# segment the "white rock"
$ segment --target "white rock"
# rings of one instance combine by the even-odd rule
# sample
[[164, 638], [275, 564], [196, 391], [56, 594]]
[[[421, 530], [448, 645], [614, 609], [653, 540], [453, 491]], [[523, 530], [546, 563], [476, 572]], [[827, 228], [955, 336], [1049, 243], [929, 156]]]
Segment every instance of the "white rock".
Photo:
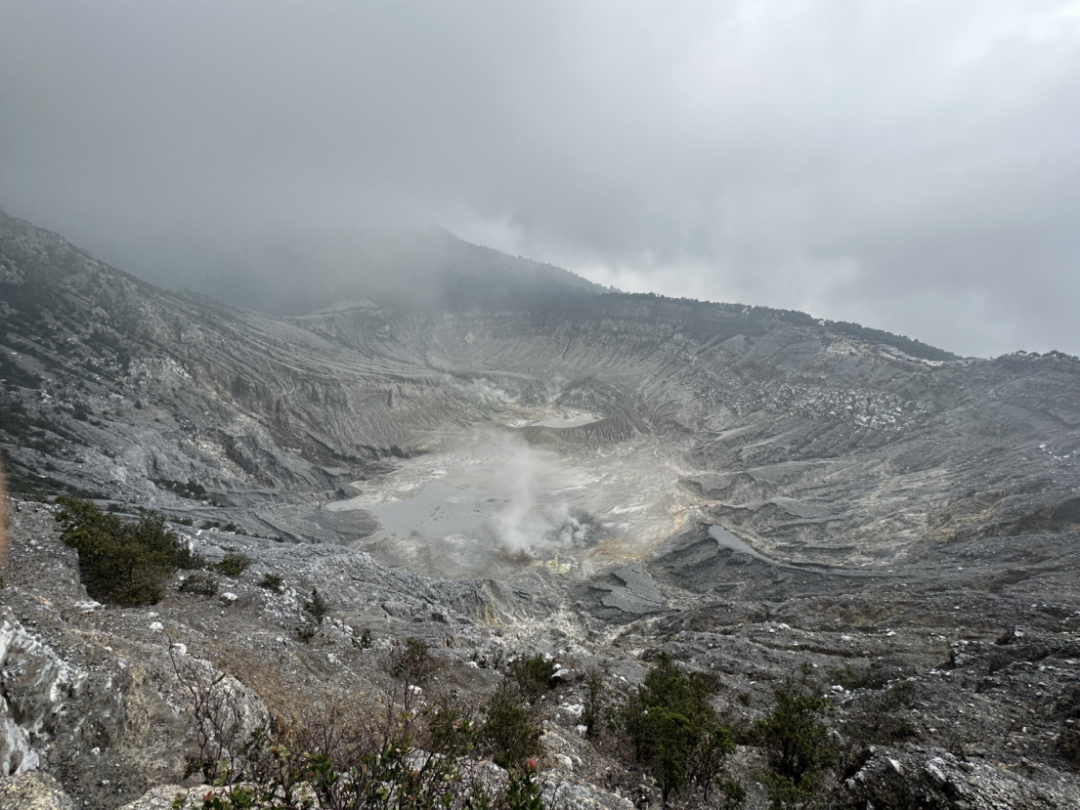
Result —
[[928, 761], [924, 767], [924, 770], [938, 786], [943, 785], [948, 781], [942, 769], [945, 763], [940, 757], [934, 757]]

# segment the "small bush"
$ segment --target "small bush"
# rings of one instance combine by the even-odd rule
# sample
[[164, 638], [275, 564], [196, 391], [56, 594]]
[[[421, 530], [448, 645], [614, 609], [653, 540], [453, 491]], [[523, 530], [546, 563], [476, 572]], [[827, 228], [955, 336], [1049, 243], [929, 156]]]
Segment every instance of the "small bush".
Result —
[[474, 755], [478, 734], [468, 711], [444, 699], [414, 711], [401, 701], [410, 693], [392, 690], [384, 695], [385, 702], [369, 717], [342, 706], [331, 706], [328, 710], [303, 717], [300, 732], [261, 730], [250, 737], [239, 757], [230, 757], [227, 750], [214, 780], [219, 789], [205, 795], [202, 806], [219, 810], [314, 807], [386, 810], [544, 810], [533, 762], [523, 771], [514, 771], [503, 789], [487, 783]]
[[607, 698], [607, 688], [605, 684], [605, 672], [597, 668], [590, 670], [586, 678], [586, 685], [587, 691], [582, 714], [582, 724], [586, 726], [588, 736], [595, 736], [609, 720], [609, 713]]
[[622, 709], [623, 726], [634, 747], [636, 759], [649, 767], [660, 786], [664, 804], [668, 802], [671, 795], [680, 793], [690, 786], [699, 787], [707, 801], [711, 787], [720, 786], [727, 804], [735, 803], [738, 785], [724, 777], [724, 761], [736, 749], [730, 731], [720, 724], [708, 700], [717, 690], [716, 680], [702, 673], [687, 673], [676, 665], [670, 655], [665, 653], [660, 656], [657, 666], [648, 673], [644, 683]]
[[214, 596], [218, 592], [219, 584], [217, 579], [210, 575], [205, 573], [194, 573], [189, 576], [179, 585], [178, 590], [185, 593], [190, 593], [207, 596]]
[[904, 715], [903, 710], [911, 708], [915, 699], [915, 684], [909, 681], [902, 681], [876, 693], [861, 694], [856, 701], [849, 723], [848, 734], [856, 745], [887, 744], [917, 736], [917, 730]]
[[506, 688], [497, 691], [485, 706], [484, 714], [486, 718], [480, 729], [480, 737], [485, 751], [492, 756], [494, 762], [500, 766], [508, 769], [519, 767], [529, 759], [540, 756], [543, 750], [540, 741], [541, 730], [535, 723], [532, 715]]
[[320, 594], [317, 588], [313, 588], [310, 600], [305, 600], [302, 606], [304, 611], [315, 625], [321, 625], [328, 612], [329, 608], [327, 604]]
[[513, 662], [510, 669], [511, 676], [523, 699], [529, 702], [534, 702], [552, 688], [552, 677], [556, 670], [554, 663], [546, 660], [540, 654]]
[[882, 673], [871, 668], [856, 668], [847, 663], [843, 667], [831, 669], [829, 673], [829, 682], [842, 686], [846, 689], [853, 691], [860, 689], [880, 689], [886, 684]]
[[265, 589], [277, 592], [280, 592], [284, 586], [283, 578], [279, 575], [267, 573], [259, 583], [259, 586]]
[[90, 502], [63, 495], [56, 500], [62, 508], [55, 518], [63, 525], [61, 540], [79, 553], [81, 579], [93, 598], [126, 606], [154, 604], [163, 597], [165, 584], [179, 565], [191, 557], [191, 553], [174, 533], [165, 528], [164, 517], [152, 513], [136, 523], [124, 522], [116, 514], [106, 513]]
[[389, 659], [389, 672], [396, 678], [410, 685], [420, 685], [428, 681], [431, 677], [440, 667], [440, 662], [431, 654], [429, 644], [419, 639], [411, 637], [405, 640], [404, 644], [395, 644], [391, 651]]
[[304, 601], [302, 605], [305, 616], [304, 622], [294, 629], [297, 638], [305, 643], [310, 643], [318, 633], [319, 627], [328, 613], [328, 606], [316, 587], [311, 591], [311, 599]]
[[252, 561], [248, 556], [241, 553], [229, 552], [214, 566], [214, 570], [224, 575], [234, 578], [239, 577], [250, 565]]
[[767, 755], [771, 772], [764, 779], [774, 808], [805, 806], [821, 791], [826, 771], [835, 762], [835, 752], [829, 740], [829, 730], [826, 720], [833, 712], [832, 703], [810, 682], [810, 669], [804, 665], [800, 679], [787, 679], [783, 686], [774, 691], [776, 703], [771, 714], [758, 722], [758, 730]]
[[545, 810], [545, 805], [542, 799], [542, 791], [536, 780], [536, 763], [529, 759], [523, 768], [512, 771], [509, 776], [506, 798], [506, 804], [507, 810]]
[[204, 556], [194, 552], [183, 544], [177, 554], [175, 563], [177, 568], [184, 570], [198, 570], [207, 568], [208, 562]]

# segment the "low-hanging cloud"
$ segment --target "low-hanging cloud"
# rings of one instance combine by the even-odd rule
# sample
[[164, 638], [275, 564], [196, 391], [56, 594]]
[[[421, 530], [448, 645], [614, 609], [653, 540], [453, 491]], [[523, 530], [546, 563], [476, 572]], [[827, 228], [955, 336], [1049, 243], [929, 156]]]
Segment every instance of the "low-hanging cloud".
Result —
[[360, 225], [439, 222], [465, 238], [564, 266], [620, 288], [795, 308], [897, 331], [959, 352], [988, 355], [1018, 348], [1080, 350], [1072, 319], [1080, 298], [1080, 229], [1075, 228], [1080, 158], [1080, 3], [1061, 0], [984, 0], [802, 3], [794, 0], [666, 3], [259, 3], [48, 0], [5, 4], [0, 38], [0, 205], [63, 232], [134, 273], [175, 286], [204, 286], [235, 267], [277, 276], [304, 272], [306, 250]]

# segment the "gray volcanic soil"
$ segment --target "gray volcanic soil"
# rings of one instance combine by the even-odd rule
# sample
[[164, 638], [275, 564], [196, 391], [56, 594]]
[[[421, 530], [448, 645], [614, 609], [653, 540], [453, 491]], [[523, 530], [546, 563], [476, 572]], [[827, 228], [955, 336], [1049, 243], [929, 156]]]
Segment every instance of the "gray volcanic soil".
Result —
[[[184, 725], [153, 623], [159, 622], [211, 666], [223, 668], [251, 689], [253, 710], [275, 712], [302, 696], [375, 693], [384, 674], [349, 638], [368, 628], [387, 646], [392, 636], [419, 635], [441, 645], [461, 687], [482, 695], [494, 682], [467, 662], [536, 650], [612, 666], [627, 690], [656, 650], [721, 676], [732, 721], [749, 723], [769, 710], [773, 686], [807, 662], [832, 691], [842, 739], [864, 703], [889, 679], [914, 678], [913, 739], [837, 771], [846, 807], [888, 807], [891, 795], [944, 807], [1040, 807], [1077, 807], [1080, 658], [1080, 361], [1060, 354], [954, 361], [897, 338], [915, 356], [841, 326], [775, 310], [575, 290], [556, 306], [427, 312], [362, 304], [278, 319], [151, 287], [103, 264], [47, 232], [0, 213], [0, 411], [3, 449], [16, 492], [72, 490], [109, 502], [160, 509], [211, 558], [235, 547], [256, 559], [227, 604], [174, 591], [152, 610], [86, 607], [72, 554], [57, 543], [49, 507], [20, 504], [3, 597], [6, 624], [5, 709], [24, 734], [5, 748], [56, 777], [76, 801], [112, 808], [178, 776], [180, 756], [148, 729]], [[548, 768], [616, 805], [634, 791], [604, 770], [621, 767], [573, 732], [573, 717], [553, 705], [547, 719]], [[316, 585], [330, 597], [334, 622], [314, 646], [291, 637], [305, 589]], [[734, 766], [761, 807], [760, 754], [748, 736]], [[874, 688], [831, 683], [845, 666], [882, 675]], [[290, 589], [276, 596], [253, 584], [265, 572], [280, 572]], [[61, 702], [37, 698], [51, 676], [20, 676], [59, 672]], [[578, 682], [558, 694], [559, 706], [581, 702]], [[107, 720], [100, 690], [115, 695]], [[102, 776], [106, 760], [123, 779]]]

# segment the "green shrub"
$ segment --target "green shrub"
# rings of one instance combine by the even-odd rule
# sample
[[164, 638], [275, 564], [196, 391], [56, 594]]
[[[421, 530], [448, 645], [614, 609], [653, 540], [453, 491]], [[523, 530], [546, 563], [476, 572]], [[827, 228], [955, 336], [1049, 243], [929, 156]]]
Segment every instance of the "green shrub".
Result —
[[205, 573], [193, 573], [182, 582], [178, 588], [179, 592], [192, 593], [207, 596], [214, 596], [218, 592], [219, 584], [217, 579], [210, 575]]
[[327, 614], [329, 609], [327, 604], [320, 594], [317, 588], [313, 588], [310, 600], [305, 600], [302, 606], [304, 611], [315, 625], [320, 625]]
[[409, 685], [420, 685], [428, 681], [431, 677], [440, 667], [440, 662], [431, 654], [429, 644], [419, 639], [410, 637], [405, 640], [404, 644], [395, 644], [390, 653], [388, 664], [389, 671], [393, 676]]
[[229, 552], [214, 567], [215, 570], [224, 575], [234, 578], [239, 577], [250, 565], [252, 561], [248, 556], [241, 553]]
[[552, 677], [557, 669], [552, 661], [545, 660], [543, 656], [538, 654], [530, 658], [521, 659], [513, 662], [510, 667], [510, 674], [519, 691], [522, 698], [530, 703], [535, 701], [552, 688]]
[[850, 714], [848, 730], [848, 735], [856, 745], [887, 744], [917, 736], [917, 731], [902, 711], [911, 708], [915, 699], [915, 683], [905, 680], [877, 692], [859, 695]]
[[856, 668], [846, 663], [843, 667], [830, 669], [828, 676], [830, 682], [842, 686], [846, 689], [853, 691], [860, 689], [879, 689], [884, 686], [885, 680], [882, 673], [871, 668]]
[[659, 784], [665, 805], [673, 793], [678, 794], [690, 787], [699, 787], [706, 799], [713, 785], [719, 785], [730, 803], [734, 783], [723, 778], [724, 760], [735, 748], [730, 731], [720, 724], [708, 700], [717, 690], [715, 679], [701, 673], [687, 673], [676, 665], [669, 654], [662, 653], [656, 667], [648, 673], [644, 683], [624, 706], [621, 713], [623, 727], [632, 743], [637, 760], [648, 766]]
[[62, 507], [56, 518], [63, 526], [61, 538], [65, 544], [77, 550], [80, 563], [80, 576], [90, 595], [96, 599], [128, 606], [157, 603], [163, 597], [165, 584], [180, 564], [191, 560], [191, 552], [174, 533], [165, 528], [164, 517], [152, 513], [136, 523], [124, 522], [116, 514], [106, 513], [90, 502], [63, 495], [56, 500]]
[[[215, 778], [216, 788], [205, 792], [200, 806], [212, 810], [228, 810], [313, 807], [397, 810], [545, 810], [535, 775], [535, 763], [511, 774], [504, 789], [484, 784], [476, 765], [474, 752], [478, 734], [467, 713], [444, 699], [418, 711], [409, 711], [400, 701], [400, 695], [391, 690], [371, 723], [337, 705], [321, 716], [308, 716], [299, 734], [274, 733], [264, 729], [253, 734], [239, 756], [224, 756]], [[174, 807], [184, 804], [181, 796]]]
[[509, 776], [506, 798], [506, 804], [507, 810], [544, 810], [545, 806], [542, 797], [542, 791], [536, 780], [536, 762], [528, 760], [524, 768], [512, 770]]
[[185, 545], [182, 545], [176, 557], [175, 564], [176, 568], [183, 570], [193, 570], [206, 569], [208, 562], [205, 557], [193, 551]]
[[280, 575], [267, 573], [259, 583], [259, 586], [265, 589], [277, 592], [281, 591], [285, 585], [283, 579]]
[[582, 724], [586, 726], [586, 733], [590, 736], [596, 735], [609, 719], [607, 688], [605, 684], [605, 672], [597, 668], [592, 668], [586, 678], [586, 687], [587, 691], [582, 714]]
[[328, 605], [322, 597], [317, 588], [313, 588], [310, 599], [303, 602], [302, 606], [305, 616], [303, 623], [295, 628], [296, 637], [305, 643], [310, 643], [318, 633], [319, 627], [328, 613]]
[[821, 790], [826, 772], [835, 762], [835, 752], [829, 738], [829, 728], [825, 720], [833, 713], [833, 705], [810, 681], [810, 669], [804, 665], [801, 678], [786, 680], [783, 686], [774, 691], [776, 703], [772, 713], [757, 723], [771, 772], [764, 778], [774, 809], [802, 806], [811, 801]]
[[541, 730], [534, 721], [532, 713], [506, 688], [501, 688], [489, 700], [484, 709], [485, 720], [479, 731], [483, 748], [499, 766], [509, 769], [519, 767], [529, 759], [540, 756], [543, 750], [540, 741]]

